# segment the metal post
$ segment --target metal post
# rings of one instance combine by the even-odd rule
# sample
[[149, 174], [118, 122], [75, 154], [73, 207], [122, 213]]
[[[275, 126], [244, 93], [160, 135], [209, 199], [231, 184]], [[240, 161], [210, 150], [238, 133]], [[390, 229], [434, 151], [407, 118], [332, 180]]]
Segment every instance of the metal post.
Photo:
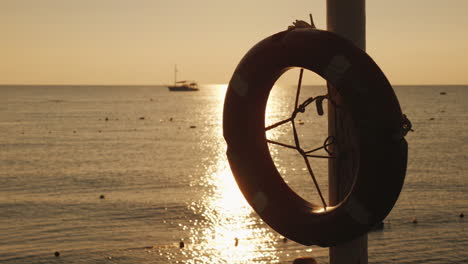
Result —
[[[327, 29], [340, 35], [350, 40], [365, 51], [365, 0], [327, 0]], [[362, 236], [349, 242], [332, 247], [329, 249], [330, 264], [368, 264], [367, 243], [367, 234]], [[338, 204], [346, 194], [349, 186], [344, 186], [344, 182], [351, 182], [345, 178], [350, 177], [346, 173], [347, 169], [338, 169], [346, 167], [344, 160], [338, 159], [329, 159], [329, 202], [332, 206]], [[335, 110], [332, 104], [329, 101], [328, 106], [329, 123], [328, 126], [330, 136], [334, 136], [339, 143], [337, 136], [344, 133], [340, 115]], [[340, 96], [329, 84], [328, 89], [329, 94], [335, 102], [340, 103]], [[335, 144], [334, 150], [339, 154], [339, 144]]]

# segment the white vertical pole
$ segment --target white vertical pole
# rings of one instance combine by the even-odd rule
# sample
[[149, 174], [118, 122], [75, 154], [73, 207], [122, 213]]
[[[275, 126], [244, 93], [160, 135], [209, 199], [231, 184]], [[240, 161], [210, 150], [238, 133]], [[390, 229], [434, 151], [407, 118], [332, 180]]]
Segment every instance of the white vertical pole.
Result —
[[[327, 0], [327, 29], [340, 35], [350, 40], [361, 49], [365, 50], [365, 0]], [[367, 234], [364, 235], [349, 242], [332, 247], [329, 249], [330, 264], [368, 264], [367, 243]], [[344, 179], [351, 177], [343, 172], [348, 170], [338, 169], [344, 165], [340, 159], [329, 159], [329, 204], [334, 205], [340, 202], [345, 195], [349, 187], [339, 183], [348, 182]], [[334, 136], [339, 134], [343, 135], [342, 128], [340, 125], [334, 126], [341, 123], [339, 113], [335, 112], [334, 107], [329, 102], [328, 106], [329, 122], [329, 135]], [[333, 98], [335, 102], [341, 102], [340, 97], [333, 88], [329, 86], [329, 95]], [[333, 150], [339, 153], [339, 144]]]

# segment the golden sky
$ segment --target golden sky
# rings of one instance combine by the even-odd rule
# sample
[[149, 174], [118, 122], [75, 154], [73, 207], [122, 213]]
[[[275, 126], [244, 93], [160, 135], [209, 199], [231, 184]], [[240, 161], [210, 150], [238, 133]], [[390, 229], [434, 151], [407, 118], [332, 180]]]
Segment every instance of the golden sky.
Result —
[[[296, 19], [308, 20], [308, 14], [312, 12], [317, 27], [326, 29], [326, 0], [237, 0], [233, 1], [217, 0], [0, 0], [0, 83], [7, 84], [163, 84], [173, 82], [174, 63], [178, 65], [181, 79], [194, 79], [201, 83], [227, 83], [237, 64], [249, 48], [262, 39], [272, 34], [285, 29]], [[393, 84], [468, 84], [468, 0], [367, 0], [367, 51], [379, 65]]]

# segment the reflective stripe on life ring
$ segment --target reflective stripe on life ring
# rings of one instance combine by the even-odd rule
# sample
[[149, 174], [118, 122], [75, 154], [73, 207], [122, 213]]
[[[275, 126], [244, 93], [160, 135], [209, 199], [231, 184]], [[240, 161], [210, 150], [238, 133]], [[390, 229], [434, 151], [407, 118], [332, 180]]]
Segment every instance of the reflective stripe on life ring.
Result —
[[[243, 58], [237, 67], [229, 84], [225, 99], [223, 118], [224, 137], [227, 143], [227, 156], [234, 176], [243, 194], [249, 203], [265, 222], [285, 237], [305, 245], [331, 246], [348, 241], [368, 231], [371, 227], [385, 218], [395, 204], [402, 187], [406, 170], [407, 154], [407, 146], [402, 130], [403, 116], [397, 99], [391, 86], [383, 73], [371, 58], [364, 52], [342, 37], [330, 32], [306, 28], [278, 32], [255, 45]], [[270, 154], [265, 135], [265, 110], [269, 94], [276, 80], [286, 71], [293, 67], [300, 67], [314, 72], [326, 79], [338, 91], [355, 127], [359, 157], [355, 181], [347, 197], [335, 207], [320, 211], [321, 206], [305, 201], [286, 184], [277, 169]]]

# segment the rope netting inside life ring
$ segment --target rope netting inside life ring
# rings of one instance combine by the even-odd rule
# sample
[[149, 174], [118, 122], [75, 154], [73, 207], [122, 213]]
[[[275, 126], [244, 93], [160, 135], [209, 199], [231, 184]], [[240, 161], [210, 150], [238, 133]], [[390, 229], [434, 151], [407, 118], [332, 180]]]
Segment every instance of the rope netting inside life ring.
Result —
[[[309, 105], [315, 102], [316, 109], [318, 115], [324, 115], [323, 106], [323, 101], [326, 99], [330, 101], [335, 108], [335, 109], [339, 107], [328, 95], [321, 95], [313, 97], [309, 97], [300, 104], [299, 103], [299, 99], [301, 91], [302, 81], [304, 69], [301, 68], [296, 93], [294, 108], [290, 117], [275, 123], [266, 127], [265, 130], [266, 131], [276, 128], [282, 125], [290, 123], [292, 126], [292, 131], [294, 139], [294, 145], [291, 145], [268, 139], [267, 140], [268, 143], [291, 149], [295, 149], [302, 157], [306, 165], [308, 173], [309, 173], [325, 210], [326, 210], [327, 206], [324, 196], [313, 170], [309, 158], [330, 159], [334, 159], [338, 157], [331, 151], [329, 147], [337, 143], [334, 136], [328, 136], [324, 141], [322, 145], [315, 148], [306, 150], [302, 146], [299, 138], [295, 120], [299, 112], [300, 113], [304, 113]], [[318, 155], [314, 152], [324, 149], [328, 155]]]

